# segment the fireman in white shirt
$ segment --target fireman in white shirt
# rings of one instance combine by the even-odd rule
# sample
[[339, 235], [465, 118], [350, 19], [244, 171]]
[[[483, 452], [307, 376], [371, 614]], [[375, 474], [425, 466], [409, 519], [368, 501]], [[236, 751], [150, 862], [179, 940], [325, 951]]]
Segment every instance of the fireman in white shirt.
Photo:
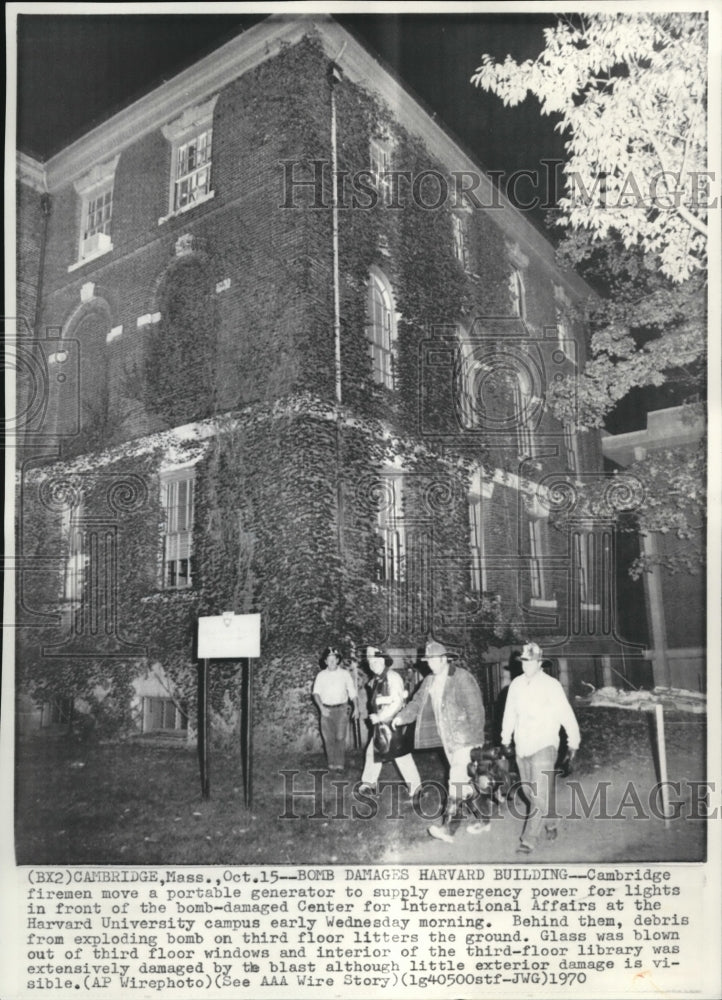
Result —
[[349, 717], [353, 717], [357, 695], [356, 688], [351, 674], [340, 666], [341, 658], [339, 651], [333, 647], [326, 647], [320, 661], [323, 668], [316, 676], [311, 694], [320, 714], [320, 726], [328, 763], [329, 771], [344, 771], [347, 734]]
[[580, 733], [576, 718], [561, 684], [542, 670], [542, 651], [536, 643], [530, 642], [524, 645], [521, 656], [523, 674], [512, 681], [508, 691], [502, 725], [501, 742], [509, 749], [513, 737], [517, 762], [524, 792], [529, 801], [529, 811], [518, 848], [519, 853], [532, 853], [544, 826], [547, 840], [557, 839], [557, 817], [550, 814], [550, 801], [560, 740], [560, 726], [565, 728], [571, 761], [580, 745]]

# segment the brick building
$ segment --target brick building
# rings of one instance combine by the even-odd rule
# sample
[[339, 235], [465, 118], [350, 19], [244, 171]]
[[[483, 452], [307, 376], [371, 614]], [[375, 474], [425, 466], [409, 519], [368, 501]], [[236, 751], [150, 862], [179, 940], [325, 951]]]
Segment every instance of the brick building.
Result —
[[[308, 690], [323, 646], [386, 642], [410, 668], [427, 633], [459, 647], [492, 698], [510, 645], [529, 635], [548, 645], [570, 690], [606, 680], [625, 646], [614, 624], [614, 518], [574, 516], [574, 484], [602, 476], [600, 441], [554, 422], [542, 405], [546, 383], [578, 365], [586, 350], [582, 305], [590, 291], [575, 275], [558, 270], [551, 245], [495, 188], [473, 160], [370, 53], [330, 18], [272, 16], [106, 121], [43, 164], [19, 155], [18, 347], [31, 374], [20, 387], [19, 675], [39, 699], [78, 696], [91, 677], [94, 691], [129, 698], [139, 728], [183, 728], [193, 699], [195, 623], [199, 614], [260, 611], [263, 652], [254, 677], [259, 724], [297, 741], [316, 728]], [[214, 673], [217, 711], [232, 716], [233, 664]], [[44, 405], [33, 405], [36, 382], [44, 388]]]

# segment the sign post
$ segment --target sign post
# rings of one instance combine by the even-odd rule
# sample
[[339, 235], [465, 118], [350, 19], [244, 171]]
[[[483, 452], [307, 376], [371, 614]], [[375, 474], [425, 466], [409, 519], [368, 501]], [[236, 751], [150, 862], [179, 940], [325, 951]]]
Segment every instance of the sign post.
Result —
[[241, 684], [241, 699], [242, 711], [240, 723], [240, 744], [244, 794], [244, 805], [250, 809], [252, 797], [252, 661], [249, 657], [243, 660]]
[[209, 740], [208, 659], [240, 659], [242, 663], [241, 688], [241, 759], [244, 788], [244, 802], [247, 807], [251, 805], [252, 755], [252, 659], [260, 656], [260, 614], [236, 615], [232, 612], [225, 612], [221, 615], [198, 618], [198, 749], [202, 797], [207, 800], [210, 796], [209, 755]]
[[208, 799], [210, 795], [209, 756], [209, 720], [208, 697], [208, 658], [200, 660], [198, 671], [198, 735], [197, 742], [200, 771], [202, 799]]

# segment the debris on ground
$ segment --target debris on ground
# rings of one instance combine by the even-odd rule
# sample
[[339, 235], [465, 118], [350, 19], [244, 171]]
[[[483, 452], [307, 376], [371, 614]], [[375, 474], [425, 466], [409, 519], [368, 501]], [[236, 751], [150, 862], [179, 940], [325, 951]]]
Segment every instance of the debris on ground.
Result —
[[685, 689], [657, 687], [652, 690], [624, 690], [611, 687], [596, 688], [584, 681], [585, 687], [590, 688], [589, 693], [583, 696], [576, 695], [575, 704], [591, 707], [612, 707], [642, 711], [653, 711], [656, 704], [662, 704], [665, 708], [703, 715], [706, 711], [706, 694]]

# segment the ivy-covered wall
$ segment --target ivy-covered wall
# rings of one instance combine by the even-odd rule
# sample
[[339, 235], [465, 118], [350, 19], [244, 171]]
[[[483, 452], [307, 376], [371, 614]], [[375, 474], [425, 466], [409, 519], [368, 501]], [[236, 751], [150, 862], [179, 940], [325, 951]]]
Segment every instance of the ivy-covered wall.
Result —
[[[490, 211], [470, 212], [466, 267], [455, 256], [452, 225], [453, 197], [432, 209], [408, 196], [401, 210], [344, 199], [338, 212], [342, 407], [335, 411], [332, 213], [330, 209], [331, 101], [327, 59], [317, 38], [309, 37], [247, 73], [220, 92], [214, 110], [212, 200], [159, 226], [158, 218], [168, 210], [169, 146], [157, 132], [122, 150], [117, 168], [112, 254], [68, 273], [77, 249], [78, 199], [72, 187], [55, 195], [43, 320], [81, 338], [92, 310], [117, 334], [92, 346], [102, 350], [107, 420], [90, 420], [67, 454], [82, 455], [66, 467], [81, 478], [85, 516], [106, 504], [109, 479], [141, 478], [143, 501], [114, 512], [118, 536], [117, 626], [129, 643], [147, 647], [146, 657], [94, 657], [50, 667], [41, 653], [46, 629], [27, 628], [22, 635], [23, 680], [34, 691], [76, 692], [89, 683], [125, 685], [143, 663], [160, 663], [193, 713], [195, 694], [194, 631], [199, 614], [261, 611], [262, 656], [254, 671], [257, 728], [291, 742], [310, 741], [317, 727], [309, 690], [323, 646], [388, 642], [412, 647], [432, 632], [466, 647], [472, 667], [487, 644], [518, 637], [499, 611], [505, 604], [518, 610], [529, 582], [519, 569], [497, 573], [486, 596], [469, 594], [469, 531], [467, 497], [471, 463], [520, 472], [517, 442], [461, 434], [453, 406], [454, 362], [430, 361], [429, 343], [452, 357], [458, 344], [457, 325], [488, 340], [490, 351], [503, 350], [506, 327], [493, 318], [510, 314], [508, 241]], [[418, 191], [426, 205], [433, 203], [433, 183], [447, 172], [377, 98], [343, 78], [335, 86], [339, 168], [351, 179], [368, 169], [371, 137], [389, 142], [393, 169], [429, 179]], [[192, 590], [161, 591], [159, 468], [168, 461], [158, 431], [203, 420], [205, 443], [187, 445], [196, 467]], [[366, 324], [367, 281], [373, 266], [389, 278], [399, 316], [395, 388], [374, 382]], [[403, 477], [407, 551], [416, 561], [403, 580], [379, 580], [377, 520], [390, 482], [383, 469], [394, 460]], [[500, 486], [487, 509], [491, 554], [522, 555], [518, 492]], [[25, 492], [23, 540], [63, 558], [59, 511]], [[555, 321], [553, 286], [533, 259], [527, 270], [527, 307], [533, 336]], [[313, 163], [322, 162], [326, 185], [320, 207], [315, 189], [304, 186], [287, 199], [288, 160], [299, 179], [312, 177]], [[26, 582], [34, 600], [49, 608], [57, 601], [59, 575]], [[211, 670], [214, 705], [234, 686], [237, 664]], [[81, 395], [99, 387], [87, 365]], [[98, 472], [93, 459], [104, 447], [111, 449]], [[554, 344], [539, 348], [550, 363]], [[133, 449], [145, 439], [142, 459]]]

